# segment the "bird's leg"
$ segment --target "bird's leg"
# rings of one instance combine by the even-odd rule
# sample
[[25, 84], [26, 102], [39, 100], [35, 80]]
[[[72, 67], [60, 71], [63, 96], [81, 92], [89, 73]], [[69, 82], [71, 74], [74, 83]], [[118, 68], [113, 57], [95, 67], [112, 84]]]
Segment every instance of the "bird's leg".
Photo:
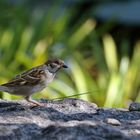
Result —
[[31, 96], [26, 96], [25, 99], [29, 102], [34, 104], [38, 106], [42, 106], [44, 105], [32, 99]]

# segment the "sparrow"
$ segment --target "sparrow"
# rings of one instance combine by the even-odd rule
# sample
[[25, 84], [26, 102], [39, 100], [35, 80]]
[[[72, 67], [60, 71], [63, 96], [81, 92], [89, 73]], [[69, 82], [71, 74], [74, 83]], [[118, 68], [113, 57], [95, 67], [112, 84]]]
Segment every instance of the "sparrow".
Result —
[[36, 101], [31, 98], [32, 94], [39, 92], [48, 86], [49, 83], [52, 82], [57, 72], [62, 68], [68, 68], [68, 66], [62, 60], [55, 58], [57, 59], [51, 59], [44, 63], [44, 64], [34, 67], [33, 68], [26, 71], [20, 74], [19, 74], [6, 83], [1, 85], [0, 86], [0, 91], [2, 91], [17, 95], [22, 95], [25, 99], [26, 100], [31, 103], [41, 106], [41, 103], [40, 103]]

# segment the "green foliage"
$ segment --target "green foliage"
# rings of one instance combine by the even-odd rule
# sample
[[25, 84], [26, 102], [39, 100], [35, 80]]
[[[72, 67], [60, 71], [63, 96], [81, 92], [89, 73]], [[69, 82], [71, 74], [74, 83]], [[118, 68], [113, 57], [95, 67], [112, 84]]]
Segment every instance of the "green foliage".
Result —
[[[66, 9], [60, 14], [56, 16], [60, 6], [51, 7], [47, 12], [34, 13], [25, 8], [26, 7], [21, 5], [18, 7], [13, 7], [14, 11], [8, 13], [13, 16], [6, 17], [6, 21], [10, 20], [5, 26], [3, 16], [0, 19], [2, 21], [0, 27], [0, 83], [4, 83], [15, 75], [23, 71], [43, 63], [50, 57], [58, 57], [65, 60], [69, 64], [69, 69], [65, 71], [62, 70], [57, 76], [55, 81], [49, 85], [49, 87], [44, 90], [39, 94], [35, 94], [33, 98], [45, 98], [50, 99], [68, 96], [75, 94], [90, 92], [87, 94], [79, 95], [78, 98], [95, 102], [100, 106], [115, 107], [126, 107], [131, 100], [140, 101], [140, 89], [139, 91], [140, 83], [140, 42], [138, 41], [134, 47], [133, 55], [131, 59], [127, 53], [123, 54], [119, 58], [116, 44], [112, 36], [106, 33], [106, 35], [100, 37], [100, 29], [96, 28], [96, 21], [87, 17], [81, 17], [79, 21], [70, 26], [74, 11], [74, 9]], [[1, 97], [4, 99], [17, 99], [19, 97], [5, 93], [1, 93]], [[122, 42], [122, 48], [129, 47], [127, 44]], [[12, 9], [9, 5], [7, 12]], [[105, 28], [104, 25], [98, 28]], [[101, 37], [103, 41], [100, 41]]]

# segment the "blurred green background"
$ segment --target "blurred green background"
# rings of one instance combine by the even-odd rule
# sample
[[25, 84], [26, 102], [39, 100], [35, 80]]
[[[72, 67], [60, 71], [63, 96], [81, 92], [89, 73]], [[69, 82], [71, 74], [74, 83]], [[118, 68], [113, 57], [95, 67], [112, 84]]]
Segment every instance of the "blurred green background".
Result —
[[[34, 98], [38, 99], [40, 98], [51, 99], [69, 96], [76, 94], [90, 92], [87, 94], [80, 95], [76, 97], [96, 103], [100, 106], [111, 107], [127, 107], [131, 101], [140, 101], [140, 35], [138, 34], [139, 24], [137, 20], [133, 23], [131, 19], [122, 17], [123, 12], [116, 18], [115, 18], [119, 9], [115, 14], [109, 15], [113, 12], [114, 8], [111, 8], [106, 11], [104, 6], [111, 3], [119, 7], [119, 3], [122, 7], [122, 4], [126, 6], [130, 5], [129, 1], [121, 2], [116, 4], [115, 1], [95, 1], [86, 0], [88, 1], [80, 0], [47, 0], [49, 1], [41, 0], [40, 1], [34, 0], [1, 0], [0, 3], [0, 84], [4, 83], [17, 74], [45, 62], [48, 58], [55, 57], [63, 59], [69, 67], [69, 69], [60, 71], [53, 82], [44, 90], [39, 94], [35, 94]], [[20, 97], [0, 92], [1, 99], [22, 99]], [[134, 17], [125, 11], [124, 12], [129, 17]]]

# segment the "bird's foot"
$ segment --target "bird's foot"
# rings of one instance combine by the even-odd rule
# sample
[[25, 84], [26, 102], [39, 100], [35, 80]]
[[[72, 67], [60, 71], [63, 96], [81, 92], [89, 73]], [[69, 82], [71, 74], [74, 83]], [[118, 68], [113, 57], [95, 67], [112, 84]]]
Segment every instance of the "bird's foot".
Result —
[[28, 102], [33, 104], [33, 106], [44, 106], [45, 108], [46, 104], [38, 102], [32, 99], [30, 98], [32, 97], [27, 97], [25, 98]]

